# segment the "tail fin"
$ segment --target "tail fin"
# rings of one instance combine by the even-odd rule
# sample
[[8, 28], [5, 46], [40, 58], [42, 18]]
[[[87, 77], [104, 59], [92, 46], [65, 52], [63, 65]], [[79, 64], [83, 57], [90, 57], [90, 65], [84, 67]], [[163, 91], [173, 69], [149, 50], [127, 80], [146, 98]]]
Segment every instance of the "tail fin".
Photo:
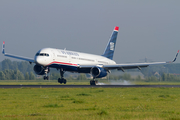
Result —
[[114, 29], [114, 30], [108, 43], [103, 55], [102, 56], [106, 57], [112, 60], [113, 58], [115, 48], [116, 42], [117, 37], [119, 28], [117, 25]]

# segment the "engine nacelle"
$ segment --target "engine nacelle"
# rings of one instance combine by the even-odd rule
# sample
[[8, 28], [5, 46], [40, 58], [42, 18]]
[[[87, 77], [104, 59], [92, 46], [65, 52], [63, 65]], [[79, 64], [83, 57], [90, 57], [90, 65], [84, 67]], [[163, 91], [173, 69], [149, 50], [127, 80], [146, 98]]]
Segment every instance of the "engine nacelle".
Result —
[[34, 68], [35, 73], [39, 75], [43, 75], [47, 72], [48, 74], [50, 70], [48, 69], [50, 68], [46, 68], [46, 70], [43, 66], [37, 65], [35, 65]]
[[107, 72], [104, 68], [98, 67], [94, 67], [92, 68], [91, 69], [91, 73], [94, 78], [101, 78], [107, 76]]

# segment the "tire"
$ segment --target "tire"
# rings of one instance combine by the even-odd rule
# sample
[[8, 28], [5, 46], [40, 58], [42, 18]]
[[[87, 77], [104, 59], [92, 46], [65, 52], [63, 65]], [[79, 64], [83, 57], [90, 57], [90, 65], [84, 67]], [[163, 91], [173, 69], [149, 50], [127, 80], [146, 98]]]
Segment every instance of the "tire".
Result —
[[61, 79], [59, 78], [58, 77], [58, 82], [61, 83]]
[[92, 80], [90, 81], [90, 85], [96, 85], [96, 81]]
[[63, 79], [63, 83], [66, 84], [67, 80], [66, 82], [66, 79]]

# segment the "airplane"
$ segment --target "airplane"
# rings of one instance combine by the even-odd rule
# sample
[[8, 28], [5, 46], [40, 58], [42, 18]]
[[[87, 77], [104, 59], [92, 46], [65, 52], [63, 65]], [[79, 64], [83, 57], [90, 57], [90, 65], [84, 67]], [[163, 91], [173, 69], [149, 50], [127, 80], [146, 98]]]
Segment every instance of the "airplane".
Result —
[[110, 38], [103, 54], [101, 55], [97, 55], [79, 52], [66, 50], [66, 49], [43, 48], [42, 48], [35, 54], [34, 59], [16, 55], [5, 53], [5, 43], [3, 40], [3, 45], [2, 52], [5, 56], [14, 58], [27, 61], [30, 63], [35, 63], [34, 68], [33, 68], [36, 74], [40, 75], [44, 75], [44, 80], [48, 80], [49, 79], [48, 74], [50, 72], [50, 68], [55, 68], [59, 70], [60, 70], [60, 78], [58, 78], [58, 82], [62, 84], [62, 83], [66, 84], [66, 79], [64, 79], [64, 74], [66, 71], [80, 73], [89, 73], [93, 76], [93, 80], [90, 80], [90, 85], [97, 85], [98, 81], [94, 79], [98, 78], [102, 78], [107, 76], [110, 72], [110, 70], [117, 69], [115, 70], [120, 70], [124, 72], [127, 69], [134, 69], [136, 68], [140, 70], [144, 67], [148, 67], [150, 65], [164, 64], [171, 63], [175, 62], [179, 52], [179, 49], [173, 61], [163, 62], [154, 62], [150, 63], [146, 62], [142, 63], [136, 63], [116, 64], [116, 63], [113, 59], [116, 43], [119, 28], [120, 27], [116, 26], [115, 27]]

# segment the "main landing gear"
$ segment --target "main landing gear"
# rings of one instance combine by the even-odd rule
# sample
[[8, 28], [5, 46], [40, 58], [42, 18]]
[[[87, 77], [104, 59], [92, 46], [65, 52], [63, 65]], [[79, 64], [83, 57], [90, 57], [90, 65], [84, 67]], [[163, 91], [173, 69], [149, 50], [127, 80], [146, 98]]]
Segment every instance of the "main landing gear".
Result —
[[49, 80], [49, 76], [44, 76], [43, 79], [45, 80]]
[[94, 85], [98, 84], [98, 80], [97, 79], [96, 81], [94, 77], [93, 80], [90, 80], [90, 85]]
[[65, 81], [67, 80], [63, 78], [64, 73], [63, 69], [60, 69], [60, 72], [61, 78], [58, 78], [58, 81], [61, 85], [62, 83], [66, 84], [67, 81]]

